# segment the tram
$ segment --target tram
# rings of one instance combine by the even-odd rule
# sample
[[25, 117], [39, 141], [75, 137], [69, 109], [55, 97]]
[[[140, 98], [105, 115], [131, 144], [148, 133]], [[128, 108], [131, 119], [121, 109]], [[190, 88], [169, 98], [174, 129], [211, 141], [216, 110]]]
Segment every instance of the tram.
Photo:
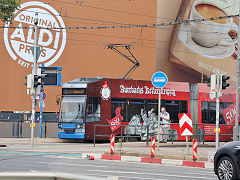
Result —
[[[99, 77], [97, 78], [79, 78], [64, 84], [62, 88], [62, 95], [59, 115], [58, 132], [58, 138], [65, 139], [70, 139], [93, 140], [94, 134], [102, 134], [109, 135], [113, 133], [118, 134], [122, 133], [128, 135], [137, 134], [142, 137], [146, 136], [146, 124], [150, 125], [149, 133], [157, 133], [158, 94], [160, 90], [153, 87], [151, 81], [119, 79], [110, 79]], [[215, 135], [214, 133], [216, 117], [216, 107], [215, 100], [210, 93], [210, 88], [205, 84], [196, 84], [184, 82], [168, 82], [166, 86], [162, 89], [162, 96], [161, 105], [169, 112], [171, 121], [170, 128], [175, 130], [176, 134], [180, 134], [178, 113], [191, 113], [193, 122], [197, 129], [205, 129], [205, 141], [215, 141]], [[230, 141], [232, 137], [233, 125], [234, 123], [235, 93], [230, 87], [229, 89], [223, 91], [223, 95], [220, 101], [220, 141]], [[177, 141], [186, 140], [181, 135], [177, 135]], [[103, 140], [107, 137], [97, 137], [97, 140]], [[124, 128], [120, 128], [120, 125], [125, 125]], [[131, 126], [136, 126], [135, 128]], [[96, 126], [94, 131], [95, 124]]]

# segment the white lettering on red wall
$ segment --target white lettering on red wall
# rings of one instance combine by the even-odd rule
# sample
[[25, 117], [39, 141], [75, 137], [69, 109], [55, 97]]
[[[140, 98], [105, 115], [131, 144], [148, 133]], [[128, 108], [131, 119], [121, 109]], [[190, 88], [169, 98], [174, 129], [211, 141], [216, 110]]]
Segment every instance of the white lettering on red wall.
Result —
[[[153, 87], [150, 88], [146, 86], [142, 87], [134, 87], [130, 86], [132, 87], [127, 87], [123, 85], [120, 85], [120, 93], [131, 94], [141, 94], [152, 95], [157, 94], [155, 95], [159, 94], [160, 89], [157, 89]], [[161, 94], [169, 96], [176, 96], [176, 91], [173, 89], [163, 88]]]

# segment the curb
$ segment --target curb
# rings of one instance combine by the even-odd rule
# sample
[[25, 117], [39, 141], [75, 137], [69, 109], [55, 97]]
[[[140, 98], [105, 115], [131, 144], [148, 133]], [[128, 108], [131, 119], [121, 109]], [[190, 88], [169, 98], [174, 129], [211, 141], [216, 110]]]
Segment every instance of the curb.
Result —
[[111, 160], [120, 160], [121, 162], [121, 156], [119, 155], [110, 155], [102, 154], [102, 159]]
[[142, 157], [141, 160], [141, 162], [151, 163], [155, 163], [162, 164], [162, 159], [160, 158], [154, 158]]
[[197, 167], [205, 168], [205, 162], [201, 162], [189, 161], [183, 161], [183, 166]]
[[204, 162], [198, 161], [190, 161], [184, 160], [166, 159], [157, 158], [145, 157], [127, 156], [116, 155], [104, 154], [99, 154], [83, 153], [82, 156], [82, 158], [86, 158], [90, 155], [94, 156], [95, 158], [95, 159], [114, 160], [126, 162], [134, 162], [151, 163], [167, 165], [186, 166], [190, 167], [209, 168], [213, 168], [213, 163]]
[[127, 156], [121, 156], [121, 161], [130, 162], [141, 162], [142, 158], [141, 157]]
[[183, 160], [179, 160], [169, 159], [162, 159], [162, 164], [165, 165], [172, 165], [183, 166]]

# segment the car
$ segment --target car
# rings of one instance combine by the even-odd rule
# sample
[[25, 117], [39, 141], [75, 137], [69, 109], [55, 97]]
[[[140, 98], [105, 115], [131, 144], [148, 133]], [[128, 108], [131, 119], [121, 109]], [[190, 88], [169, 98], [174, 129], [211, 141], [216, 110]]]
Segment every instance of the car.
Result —
[[240, 142], [236, 141], [232, 141], [234, 142], [229, 142], [220, 147], [215, 154], [214, 159], [214, 171], [220, 180], [227, 180], [236, 179], [240, 179]]

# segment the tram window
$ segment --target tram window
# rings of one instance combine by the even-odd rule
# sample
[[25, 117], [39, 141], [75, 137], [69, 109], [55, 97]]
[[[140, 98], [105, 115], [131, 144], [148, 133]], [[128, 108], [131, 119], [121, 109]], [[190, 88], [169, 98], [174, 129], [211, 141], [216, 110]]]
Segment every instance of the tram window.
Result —
[[202, 102], [201, 106], [202, 112], [202, 123], [207, 123], [208, 118], [209, 119], [208, 115], [209, 117], [208, 108], [208, 102]]
[[[202, 123], [213, 124], [217, 123], [216, 122], [216, 104], [217, 103], [213, 102], [202, 101], [201, 104], [202, 121]], [[233, 103], [229, 102], [220, 102], [220, 106], [219, 121], [220, 124], [226, 124], [226, 122], [224, 118], [224, 116], [222, 112], [222, 110], [227, 108], [228, 107]]]
[[[147, 101], [148, 109], [149, 112], [150, 110], [154, 109], [154, 114], [155, 112], [157, 116], [158, 114], [158, 100], [154, 99], [151, 99]], [[161, 100], [161, 106], [164, 106], [165, 108], [165, 100]]]
[[90, 97], [89, 97], [87, 102], [86, 115], [86, 122], [91, 122], [100, 121], [101, 119], [101, 100], [100, 98]]
[[180, 112], [178, 113], [188, 113], [188, 105], [187, 101], [180, 101]]
[[133, 116], [138, 115], [142, 114], [141, 113], [142, 108], [143, 110], [147, 110], [144, 108], [146, 107], [145, 105], [145, 101], [141, 99], [129, 99], [128, 102], [127, 117], [127, 121], [130, 122]]
[[113, 118], [117, 115], [116, 114], [115, 110], [120, 107], [121, 107], [121, 115], [123, 118], [124, 123], [126, 120], [126, 99], [112, 98], [111, 101], [112, 101], [111, 108], [111, 118]]
[[171, 123], [179, 123], [179, 121], [178, 114], [181, 113], [188, 113], [187, 102], [188, 101], [184, 101], [170, 100], [166, 100], [165, 105], [167, 111], [170, 115], [170, 119]]

